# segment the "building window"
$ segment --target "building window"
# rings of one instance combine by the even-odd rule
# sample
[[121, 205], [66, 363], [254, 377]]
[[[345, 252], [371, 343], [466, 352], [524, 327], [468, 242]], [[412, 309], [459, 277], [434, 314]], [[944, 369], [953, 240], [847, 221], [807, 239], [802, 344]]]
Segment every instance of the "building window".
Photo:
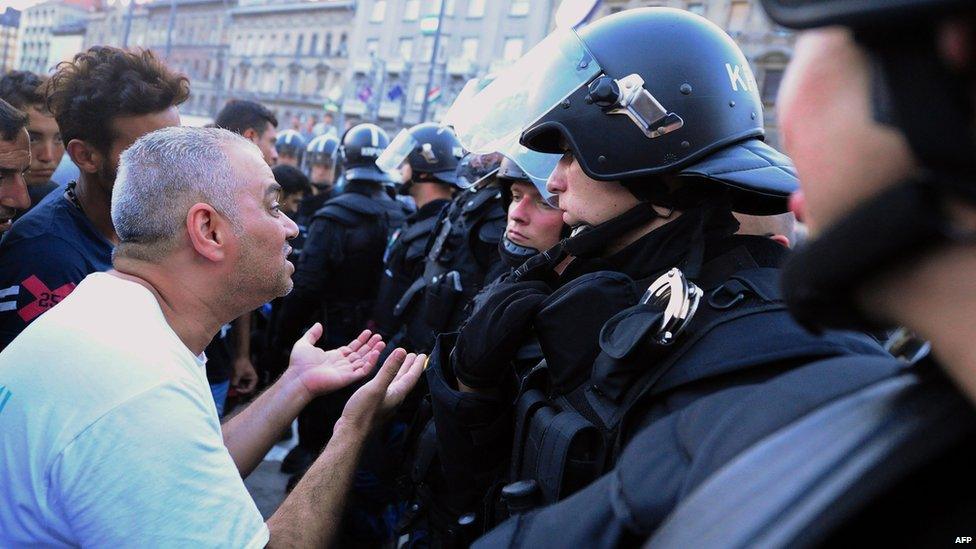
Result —
[[319, 36], [317, 33], [313, 33], [311, 37], [310, 45], [309, 50], [309, 55], [317, 55], [318, 41]]
[[472, 62], [476, 61], [479, 42], [478, 38], [464, 38], [461, 43], [461, 51], [460, 58]]
[[750, 10], [750, 6], [748, 1], [738, 0], [733, 0], [730, 7], [730, 11], [727, 29], [729, 33], [737, 33], [743, 31], [746, 25]]
[[469, 0], [468, 3], [467, 17], [474, 18], [479, 18], [484, 16], [485, 10], [485, 0]]
[[295, 55], [297, 56], [301, 55], [304, 45], [304, 35], [298, 35], [296, 42]]
[[331, 56], [333, 54], [332, 47], [332, 34], [327, 32], [324, 45], [325, 53], [327, 56]]
[[406, 61], [411, 60], [413, 56], [413, 52], [414, 42], [413, 38], [400, 38], [398, 50], [401, 58]]
[[688, 11], [697, 15], [704, 16], [705, 14], [705, 7], [704, 3], [700, 2], [690, 2], [687, 7]]
[[342, 57], [346, 57], [348, 53], [347, 48], [347, 33], [341, 33], [338, 48], [337, 56]]
[[419, 18], [420, 8], [420, 0], [406, 0], [404, 11], [403, 21], [415, 21]]
[[521, 38], [506, 38], [504, 43], [502, 59], [509, 62], [514, 61], [521, 57], [524, 44], [524, 40]]
[[529, 0], [511, 0], [511, 2], [509, 14], [512, 16], [526, 16], [529, 12], [530, 4]]
[[761, 98], [764, 104], [771, 105], [775, 103], [779, 88], [784, 74], [784, 69], [765, 69], [761, 93]]
[[387, 0], [375, 0], [371, 14], [370, 21], [373, 22], [381, 22], [385, 20], [387, 4]]

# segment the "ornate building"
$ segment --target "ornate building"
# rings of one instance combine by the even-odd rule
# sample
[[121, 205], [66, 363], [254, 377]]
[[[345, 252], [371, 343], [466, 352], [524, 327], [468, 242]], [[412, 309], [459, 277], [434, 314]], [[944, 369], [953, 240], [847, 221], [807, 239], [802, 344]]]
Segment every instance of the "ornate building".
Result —
[[70, 24], [84, 24], [87, 20], [88, 13], [99, 4], [96, 0], [51, 0], [29, 7], [22, 12], [20, 23], [20, 38], [17, 64], [19, 69], [46, 75], [61, 58], [60, 51], [56, 59], [51, 58], [52, 31], [56, 28], [70, 28]]
[[21, 12], [8, 6], [0, 16], [0, 75], [16, 68], [15, 61], [17, 57]]
[[230, 11], [228, 68], [225, 72], [226, 98], [251, 99], [262, 103], [275, 112], [282, 127], [289, 127], [296, 118], [306, 122], [323, 113], [332, 91], [342, 89], [342, 80], [348, 64], [350, 34], [357, 4], [364, 3], [347, 0], [249, 2], [242, 0], [241, 5]]

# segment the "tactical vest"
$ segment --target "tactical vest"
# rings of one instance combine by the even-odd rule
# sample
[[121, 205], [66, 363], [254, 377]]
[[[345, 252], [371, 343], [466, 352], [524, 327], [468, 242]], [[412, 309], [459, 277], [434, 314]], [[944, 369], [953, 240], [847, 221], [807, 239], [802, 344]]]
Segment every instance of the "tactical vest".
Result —
[[[758, 266], [746, 247], [740, 246], [706, 263], [694, 281], [702, 291], [696, 308], [682, 331], [666, 344], [659, 343], [664, 306], [639, 303], [625, 308], [602, 325], [597, 360], [559, 364], [543, 361], [521, 378], [513, 417], [507, 414], [472, 436], [477, 446], [482, 439], [488, 446], [474, 453], [493, 452], [499, 441], [493, 433], [513, 432], [506, 471], [496, 471], [496, 479], [481, 508], [473, 509], [462, 521], [469, 525], [466, 533], [455, 516], [440, 516], [438, 496], [424, 497], [426, 468], [436, 461], [437, 436], [429, 424], [418, 446], [411, 481], [420, 485], [420, 504], [429, 524], [437, 537], [466, 542], [510, 515], [566, 498], [612, 468], [629, 438], [642, 427], [672, 411], [724, 388], [761, 382], [794, 367], [827, 357], [853, 353], [885, 355], [877, 342], [865, 335], [844, 333], [817, 338], [801, 328], [790, 318], [779, 292], [779, 269]], [[648, 287], [650, 280], [636, 281], [638, 289]], [[445, 360], [449, 357], [436, 355], [430, 361]]]
[[433, 216], [404, 226], [394, 233], [384, 255], [384, 269], [374, 317], [378, 330], [393, 347], [391, 339], [404, 323], [406, 319], [404, 315], [406, 307], [396, 307], [417, 278], [416, 268], [423, 268], [422, 262], [429, 238], [437, 224], [439, 216]]
[[334, 252], [340, 254], [342, 268], [337, 270], [324, 292], [323, 301], [328, 338], [330, 342], [339, 341], [347, 342], [358, 335], [361, 330], [366, 328], [375, 303], [383, 268], [383, 251], [389, 238], [405, 220], [407, 213], [398, 201], [374, 199], [354, 192], [346, 192], [328, 201], [315, 214], [315, 219], [326, 219], [342, 228], [341, 249]]
[[436, 334], [456, 329], [464, 319], [467, 306], [474, 296], [501, 271], [497, 247], [505, 229], [506, 214], [501, 205], [501, 193], [496, 184], [476, 189], [472, 188], [458, 195], [438, 218], [425, 250], [426, 256], [423, 275], [412, 283], [394, 308], [394, 315], [406, 319], [406, 340], [417, 352], [428, 352], [432, 348]]
[[828, 357], [856, 353], [884, 355], [879, 343], [865, 335], [841, 332], [814, 337], [791, 319], [780, 294], [780, 269], [758, 266], [745, 247], [739, 247], [706, 263], [695, 283], [701, 290], [701, 297], [687, 324], [677, 334], [661, 329], [669, 313], [662, 304], [642, 303], [621, 311], [604, 324], [600, 334], [600, 352], [594, 364], [569, 371], [543, 361], [525, 377], [517, 399], [509, 481], [524, 481], [507, 487], [502, 493], [507, 509], [499, 507], [500, 515], [560, 500], [584, 487], [612, 468], [625, 445], [640, 428], [708, 394], [741, 384], [761, 382], [797, 366]]

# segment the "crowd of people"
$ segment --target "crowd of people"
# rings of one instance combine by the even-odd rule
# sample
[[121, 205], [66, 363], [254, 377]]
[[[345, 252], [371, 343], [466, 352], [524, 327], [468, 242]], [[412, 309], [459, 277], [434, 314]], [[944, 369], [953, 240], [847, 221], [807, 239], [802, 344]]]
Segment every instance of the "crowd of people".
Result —
[[[512, 66], [468, 84], [442, 121], [406, 127], [393, 137], [371, 122], [353, 125], [343, 132], [281, 129], [275, 113], [255, 101], [231, 99], [207, 128], [180, 127], [179, 105], [192, 94], [191, 83], [150, 52], [95, 46], [45, 76], [13, 71], [0, 78], [0, 544], [7, 546], [667, 547], [803, 546], [872, 541], [925, 546], [973, 539], [976, 513], [976, 364], [971, 311], [976, 152], [976, 32], [971, 5], [961, 0], [764, 0], [771, 18], [804, 32], [781, 90], [778, 115], [788, 157], [764, 142], [763, 105], [746, 58], [730, 35], [698, 15], [670, 8], [634, 8], [574, 27], [559, 27]], [[242, 483], [297, 419], [298, 441], [279, 466], [290, 476], [283, 504], [265, 521]], [[50, 180], [66, 152], [80, 174], [63, 188]]]

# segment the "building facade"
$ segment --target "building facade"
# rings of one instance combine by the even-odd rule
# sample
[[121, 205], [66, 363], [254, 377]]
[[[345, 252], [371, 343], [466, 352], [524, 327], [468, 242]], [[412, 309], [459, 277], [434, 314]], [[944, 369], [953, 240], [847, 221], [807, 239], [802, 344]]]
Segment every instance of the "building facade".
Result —
[[99, 45], [122, 47], [148, 48], [147, 37], [148, 11], [144, 5], [136, 2], [130, 3], [124, 3], [116, 1], [90, 14], [84, 42], [84, 49]]
[[89, 13], [98, 3], [94, 1], [70, 0], [50, 0], [25, 9], [21, 17], [21, 27], [17, 65], [19, 69], [46, 75], [60, 59], [52, 59], [51, 48], [54, 29], [73, 24], [85, 24]]
[[[368, 119], [389, 127], [417, 124], [425, 113], [425, 120], [439, 120], [468, 79], [489, 73], [512, 62], [543, 38], [549, 32], [552, 13], [558, 4], [557, 0], [364, 0], [359, 2], [350, 45], [350, 60], [342, 102], [342, 114], [347, 120]], [[432, 60], [439, 14], [443, 8], [437, 58]], [[425, 93], [429, 96], [426, 114], [424, 110]]]
[[350, 55], [350, 34], [358, 2], [346, 0], [243, 2], [230, 11], [228, 66], [225, 72], [226, 97], [259, 101], [275, 113], [282, 128], [304, 129], [319, 121], [337, 93], [341, 93]]
[[16, 68], [16, 61], [18, 48], [21, 12], [8, 6], [0, 16], [0, 75]]

